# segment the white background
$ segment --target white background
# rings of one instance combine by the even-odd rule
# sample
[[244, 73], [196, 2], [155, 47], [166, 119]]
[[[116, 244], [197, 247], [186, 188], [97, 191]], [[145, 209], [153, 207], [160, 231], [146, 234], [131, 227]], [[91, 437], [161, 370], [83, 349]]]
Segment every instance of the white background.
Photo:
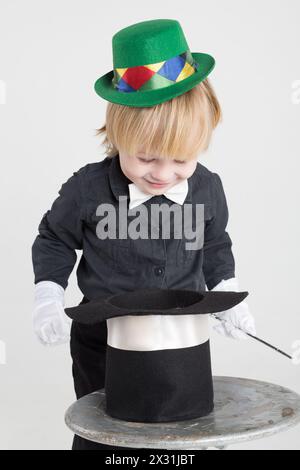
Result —
[[[111, 37], [121, 28], [140, 21], [158, 18], [172, 18], [180, 21], [192, 52], [208, 52], [216, 58], [216, 66], [210, 77], [222, 107], [225, 118], [214, 134], [210, 150], [204, 155], [199, 155], [199, 161], [222, 177], [230, 212], [228, 230], [231, 236], [241, 290], [249, 290], [248, 304], [256, 318], [258, 335], [291, 353], [293, 341], [300, 340], [299, 276], [300, 255], [299, 230], [300, 85], [295, 81], [300, 80], [300, 0], [232, 0], [143, 2], [130, 0], [112, 2], [64, 0], [60, 1], [0, 0], [0, 80], [6, 84], [6, 100], [0, 104], [1, 206], [1, 302], [0, 340], [6, 343], [7, 365], [0, 365], [0, 410], [1, 416], [0, 449], [71, 449], [72, 434], [64, 425], [64, 412], [75, 399], [68, 345], [48, 349], [39, 344], [32, 331], [33, 271], [31, 261], [31, 248], [41, 217], [50, 207], [64, 181], [84, 164], [104, 159], [104, 151], [93, 131], [104, 123], [106, 104], [93, 90], [95, 79], [112, 69]], [[214, 374], [253, 378], [280, 384], [300, 393], [300, 368], [277, 353], [253, 341], [237, 342], [214, 334], [212, 338], [212, 354]], [[273, 437], [232, 447], [236, 449], [300, 449], [299, 426]], [[74, 269], [66, 296], [66, 306], [75, 305], [83, 298], [77, 287]]]

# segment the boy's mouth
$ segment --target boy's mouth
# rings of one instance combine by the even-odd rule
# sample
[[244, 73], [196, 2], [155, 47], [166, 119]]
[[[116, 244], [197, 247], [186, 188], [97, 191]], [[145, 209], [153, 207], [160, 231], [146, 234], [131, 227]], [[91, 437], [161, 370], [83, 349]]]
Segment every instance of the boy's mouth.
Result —
[[145, 179], [145, 181], [149, 184], [154, 187], [161, 188], [169, 185], [171, 183], [155, 183]]

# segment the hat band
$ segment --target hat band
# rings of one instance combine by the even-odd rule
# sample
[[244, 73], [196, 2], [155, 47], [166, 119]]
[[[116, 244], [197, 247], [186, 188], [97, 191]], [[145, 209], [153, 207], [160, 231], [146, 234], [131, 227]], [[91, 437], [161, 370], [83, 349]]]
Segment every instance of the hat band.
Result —
[[189, 50], [177, 56], [161, 62], [133, 67], [123, 68], [118, 68], [114, 69], [114, 76], [112, 80], [112, 83], [116, 90], [120, 92], [130, 92], [145, 91], [164, 88], [170, 86], [187, 78], [195, 73], [199, 66], [199, 65], [194, 59], [190, 51]]

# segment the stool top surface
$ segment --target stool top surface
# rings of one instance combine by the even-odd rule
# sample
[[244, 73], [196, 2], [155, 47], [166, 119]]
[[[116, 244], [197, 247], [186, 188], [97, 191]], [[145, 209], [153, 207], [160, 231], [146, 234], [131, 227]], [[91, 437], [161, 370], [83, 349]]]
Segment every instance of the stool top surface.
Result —
[[270, 383], [242, 378], [216, 376], [214, 380], [214, 411], [205, 417], [183, 421], [160, 423], [147, 423], [123, 421], [111, 417], [105, 413], [105, 389], [100, 390], [85, 396], [70, 406], [65, 415], [65, 421], [67, 425], [75, 434], [92, 441], [114, 446], [163, 449], [204, 449], [210, 447], [220, 447], [261, 438], [272, 435], [300, 423], [300, 395], [284, 387]]

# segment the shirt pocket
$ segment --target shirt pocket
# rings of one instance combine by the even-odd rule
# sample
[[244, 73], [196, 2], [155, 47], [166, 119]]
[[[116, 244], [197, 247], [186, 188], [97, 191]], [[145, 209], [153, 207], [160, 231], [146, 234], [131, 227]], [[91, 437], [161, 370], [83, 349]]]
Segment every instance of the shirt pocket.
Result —
[[[99, 217], [94, 214], [91, 214], [89, 220], [90, 227], [95, 235], [95, 240], [96, 250], [100, 252], [100, 255], [103, 260], [108, 263], [113, 264], [113, 269], [118, 272], [125, 274], [129, 272], [133, 272], [135, 270], [136, 262], [136, 257], [133, 248], [132, 241], [127, 235], [127, 238], [118, 238], [118, 230], [114, 239], [111, 234], [106, 238], [100, 238], [97, 234], [97, 225], [99, 221]], [[108, 223], [102, 228], [107, 232]]]
[[125, 239], [116, 238], [98, 239], [98, 246], [105, 256], [106, 256], [110, 259], [114, 266], [114, 270], [121, 273], [125, 274], [130, 272], [134, 272], [136, 267], [136, 257], [133, 248], [132, 240], [129, 237]]
[[[193, 219], [192, 227], [188, 223], [182, 234], [182, 238], [178, 240], [177, 259], [177, 265], [184, 265], [193, 263], [199, 256], [199, 254], [203, 249], [205, 233], [205, 229], [207, 221], [210, 220], [212, 212], [212, 208], [210, 204], [203, 204], [202, 216], [200, 211], [198, 215], [198, 220], [196, 214], [196, 207], [193, 207]], [[197, 242], [195, 241], [197, 236]]]
[[112, 261], [114, 265], [114, 271], [125, 274], [135, 272], [136, 268], [136, 257], [133, 248], [132, 244], [132, 240], [128, 239], [112, 239], [104, 240], [104, 246], [101, 247], [104, 249]]

